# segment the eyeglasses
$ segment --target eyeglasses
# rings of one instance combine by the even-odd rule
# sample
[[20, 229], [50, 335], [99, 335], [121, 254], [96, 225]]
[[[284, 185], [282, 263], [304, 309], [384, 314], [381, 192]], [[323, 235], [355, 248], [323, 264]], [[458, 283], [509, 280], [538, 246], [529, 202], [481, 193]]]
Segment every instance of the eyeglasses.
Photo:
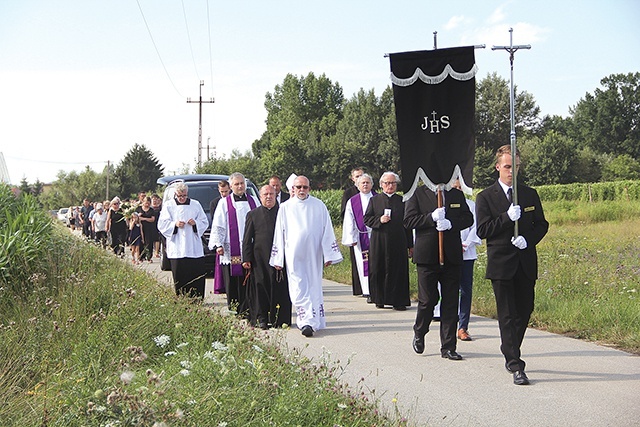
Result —
[[385, 185], [395, 185], [398, 183], [395, 181], [383, 181], [382, 184]]
[[179, 198], [186, 198], [187, 196], [187, 194], [176, 194], [176, 197]]
[[297, 189], [304, 189], [306, 190], [310, 188], [309, 186], [305, 185], [295, 185], [294, 187]]

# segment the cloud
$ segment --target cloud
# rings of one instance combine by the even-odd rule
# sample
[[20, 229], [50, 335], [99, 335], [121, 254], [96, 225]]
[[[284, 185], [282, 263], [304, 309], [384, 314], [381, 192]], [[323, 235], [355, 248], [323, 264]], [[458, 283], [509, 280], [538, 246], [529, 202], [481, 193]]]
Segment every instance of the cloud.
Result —
[[469, 20], [464, 17], [465, 16], [459, 15], [458, 16], [454, 16], [450, 18], [448, 22], [444, 25], [444, 29], [447, 30], [453, 30], [457, 28], [463, 23], [467, 22]]
[[513, 44], [531, 44], [537, 42], [546, 40], [551, 31], [549, 28], [541, 27], [528, 22], [520, 22], [513, 24], [508, 22], [508, 16], [505, 12], [505, 3], [494, 10], [486, 20], [484, 25], [473, 27], [468, 26], [461, 36], [461, 45], [481, 44], [485, 44], [489, 47], [494, 45], [505, 46], [509, 45], [510, 40], [509, 35], [509, 30], [513, 27]]

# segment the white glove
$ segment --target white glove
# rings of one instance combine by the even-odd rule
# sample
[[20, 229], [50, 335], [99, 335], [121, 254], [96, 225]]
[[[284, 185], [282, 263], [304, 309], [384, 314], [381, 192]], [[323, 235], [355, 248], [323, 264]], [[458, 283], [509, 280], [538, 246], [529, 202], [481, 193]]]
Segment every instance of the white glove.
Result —
[[516, 221], [520, 218], [521, 214], [521, 207], [518, 205], [514, 205], [512, 203], [507, 211], [507, 213], [509, 217], [512, 221]]
[[437, 208], [437, 209], [433, 211], [431, 215], [434, 222], [435, 222], [446, 219], [445, 218], [445, 207], [440, 207], [442, 208]]
[[521, 235], [515, 238], [513, 236], [511, 239], [512, 244], [517, 247], [517, 248], [522, 250], [527, 248], [527, 242], [525, 238]]
[[452, 226], [451, 222], [447, 219], [437, 220], [436, 227], [437, 231], [446, 231], [452, 228]]

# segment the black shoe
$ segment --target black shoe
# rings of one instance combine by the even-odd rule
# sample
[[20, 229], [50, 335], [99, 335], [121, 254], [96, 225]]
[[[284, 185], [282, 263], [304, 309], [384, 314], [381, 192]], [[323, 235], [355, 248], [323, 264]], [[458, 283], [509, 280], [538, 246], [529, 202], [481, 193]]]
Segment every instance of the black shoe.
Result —
[[406, 306], [400, 305], [398, 306], [393, 306], [393, 309], [397, 311], [406, 311]]
[[463, 357], [454, 350], [445, 350], [441, 355], [442, 358], [445, 358], [451, 360], [463, 360]]
[[418, 334], [414, 334], [414, 336], [412, 344], [413, 348], [416, 353], [421, 354], [424, 352], [425, 343], [424, 342], [424, 337], [420, 337]]
[[268, 325], [266, 321], [261, 321], [259, 324], [260, 329], [265, 330], [269, 329]]
[[310, 337], [313, 336], [313, 329], [311, 326], [307, 325], [306, 325], [302, 327], [301, 331], [302, 335], [306, 337]]
[[382, 304], [376, 304], [376, 308], [383, 309], [384, 307], [384, 305]]
[[367, 295], [366, 297], [366, 301], [368, 304], [372, 304], [373, 302], [373, 301], [370, 295]]
[[525, 372], [521, 370], [520, 370], [513, 373], [513, 380], [514, 384], [519, 385], [529, 385], [530, 383], [528, 378]]

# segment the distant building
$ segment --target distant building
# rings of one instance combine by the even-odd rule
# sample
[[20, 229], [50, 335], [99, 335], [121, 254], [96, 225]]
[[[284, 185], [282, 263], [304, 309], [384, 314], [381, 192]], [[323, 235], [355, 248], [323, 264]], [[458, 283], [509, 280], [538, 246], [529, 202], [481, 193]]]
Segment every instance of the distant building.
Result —
[[5, 183], [10, 185], [11, 181], [10, 180], [9, 173], [5, 162], [4, 157], [2, 152], [0, 152], [0, 182]]

